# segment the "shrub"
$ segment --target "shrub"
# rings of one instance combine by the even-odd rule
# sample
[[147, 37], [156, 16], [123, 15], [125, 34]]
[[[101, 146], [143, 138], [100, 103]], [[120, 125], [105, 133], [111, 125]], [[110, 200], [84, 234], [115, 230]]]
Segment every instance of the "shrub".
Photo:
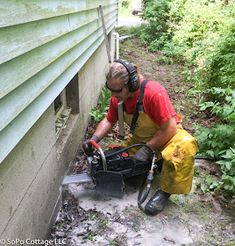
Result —
[[168, 33], [169, 26], [169, 22], [170, 0], [161, 0], [157, 1], [153, 0], [147, 0], [149, 1], [144, 1], [144, 7], [143, 18], [148, 21], [149, 24], [143, 27], [143, 32], [142, 30], [141, 38], [147, 43], [149, 47], [152, 51], [160, 49], [164, 46], [164, 43], [170, 39], [170, 33]]
[[206, 94], [207, 92], [207, 98], [211, 97], [212, 100], [208, 101], [208, 100], [204, 102], [199, 105], [201, 111], [208, 110], [208, 108], [210, 112], [210, 116], [214, 115], [220, 118], [221, 122], [229, 124], [235, 123], [235, 90], [234, 90], [229, 87], [225, 89], [220, 88], [216, 87], [212, 87], [211, 89], [207, 89]]
[[121, 2], [121, 6], [125, 8], [128, 8], [129, 6], [129, 1], [125, 1], [125, 0]]
[[205, 63], [205, 65], [200, 72], [206, 88], [216, 87], [225, 88], [230, 87], [234, 89], [235, 87], [235, 22], [230, 25], [229, 29], [226, 34], [222, 37], [215, 48], [213, 54], [209, 55]]
[[217, 160], [216, 162], [219, 166], [222, 173], [221, 182], [213, 182], [213, 189], [224, 189], [228, 193], [234, 193], [235, 189], [235, 145], [234, 141], [235, 131], [235, 124], [227, 125], [223, 124], [221, 125], [217, 125], [212, 128], [205, 128], [201, 127], [197, 129], [197, 133], [196, 133], [199, 144], [200, 150], [200, 154], [208, 156], [213, 158]]

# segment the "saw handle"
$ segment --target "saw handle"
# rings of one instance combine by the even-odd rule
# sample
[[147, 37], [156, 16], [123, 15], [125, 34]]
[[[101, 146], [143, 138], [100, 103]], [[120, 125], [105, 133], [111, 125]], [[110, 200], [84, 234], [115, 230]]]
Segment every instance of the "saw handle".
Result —
[[133, 148], [137, 147], [141, 147], [145, 146], [150, 149], [153, 153], [154, 155], [155, 153], [156, 152], [152, 150], [148, 145], [144, 144], [134, 144], [127, 147], [123, 148], [122, 148], [116, 151], [111, 153], [111, 154], [106, 155], [106, 158], [109, 158], [115, 155], [125, 152], [130, 149]]
[[93, 140], [90, 140], [91, 145], [95, 148], [98, 149], [102, 148], [100, 146], [100, 145]]
[[103, 170], [106, 171], [107, 171], [107, 167], [106, 158], [104, 153], [100, 145], [93, 140], [90, 140], [91, 145], [96, 149], [99, 151], [102, 161], [103, 166]]

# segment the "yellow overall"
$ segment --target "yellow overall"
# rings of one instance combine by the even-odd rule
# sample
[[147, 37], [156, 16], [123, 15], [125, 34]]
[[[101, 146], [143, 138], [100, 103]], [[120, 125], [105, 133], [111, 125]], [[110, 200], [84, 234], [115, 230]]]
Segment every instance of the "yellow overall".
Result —
[[[189, 193], [192, 187], [192, 182], [194, 171], [194, 157], [196, 153], [198, 148], [196, 139], [183, 129], [182, 128], [181, 124], [177, 124], [177, 133], [171, 140], [167, 142], [165, 146], [160, 150], [159, 157], [163, 158], [163, 162], [161, 174], [160, 188], [164, 191], [171, 194], [184, 194]], [[128, 146], [134, 144], [141, 143], [145, 143], [150, 140], [159, 128], [159, 126], [155, 124], [147, 114], [143, 112], [139, 112], [139, 116], [138, 118], [137, 125], [133, 134], [129, 136], [127, 140], [124, 142], [124, 146]], [[124, 121], [130, 126], [132, 119], [133, 115], [124, 112]], [[131, 149], [128, 153], [132, 155], [139, 149]]]

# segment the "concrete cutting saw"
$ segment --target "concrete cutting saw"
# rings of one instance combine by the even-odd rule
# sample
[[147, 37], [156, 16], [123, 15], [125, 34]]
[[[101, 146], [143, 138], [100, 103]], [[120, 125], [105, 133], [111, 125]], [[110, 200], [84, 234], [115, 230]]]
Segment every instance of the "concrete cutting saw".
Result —
[[134, 160], [131, 156], [129, 156], [127, 151], [132, 148], [141, 147], [145, 144], [136, 144], [125, 148], [121, 148], [116, 146], [111, 146], [111, 148], [106, 151], [102, 150], [101, 146], [92, 140], [91, 144], [93, 148], [93, 151], [91, 155], [87, 157], [88, 165], [88, 171], [80, 174], [72, 175], [65, 176], [62, 185], [74, 183], [80, 184], [89, 183], [93, 183], [97, 192], [107, 195], [118, 197], [122, 197], [124, 192], [125, 186], [125, 180], [131, 177], [139, 175], [146, 175], [146, 181], [144, 187], [139, 195], [138, 200], [142, 203], [146, 198], [148, 194], [150, 188], [150, 184], [153, 179], [153, 174], [155, 166], [155, 154], [153, 160], [148, 162], [149, 163]]

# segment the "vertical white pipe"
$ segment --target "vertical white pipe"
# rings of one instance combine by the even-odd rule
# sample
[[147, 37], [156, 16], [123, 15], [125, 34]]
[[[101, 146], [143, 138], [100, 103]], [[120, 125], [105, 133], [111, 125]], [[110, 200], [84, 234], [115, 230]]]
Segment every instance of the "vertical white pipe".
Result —
[[113, 33], [113, 34], [115, 37], [115, 59], [119, 59], [119, 37], [120, 37], [118, 33], [116, 32]]
[[[125, 135], [124, 123], [123, 114], [123, 102], [120, 102], [118, 105], [118, 117], [119, 133], [119, 138], [123, 139]], [[115, 58], [116, 60], [119, 59], [119, 34], [116, 32], [113, 33], [113, 34], [115, 37]]]
[[118, 105], [118, 118], [119, 134], [119, 138], [122, 139], [124, 138], [125, 134], [124, 124], [123, 111], [123, 102], [119, 102]]

